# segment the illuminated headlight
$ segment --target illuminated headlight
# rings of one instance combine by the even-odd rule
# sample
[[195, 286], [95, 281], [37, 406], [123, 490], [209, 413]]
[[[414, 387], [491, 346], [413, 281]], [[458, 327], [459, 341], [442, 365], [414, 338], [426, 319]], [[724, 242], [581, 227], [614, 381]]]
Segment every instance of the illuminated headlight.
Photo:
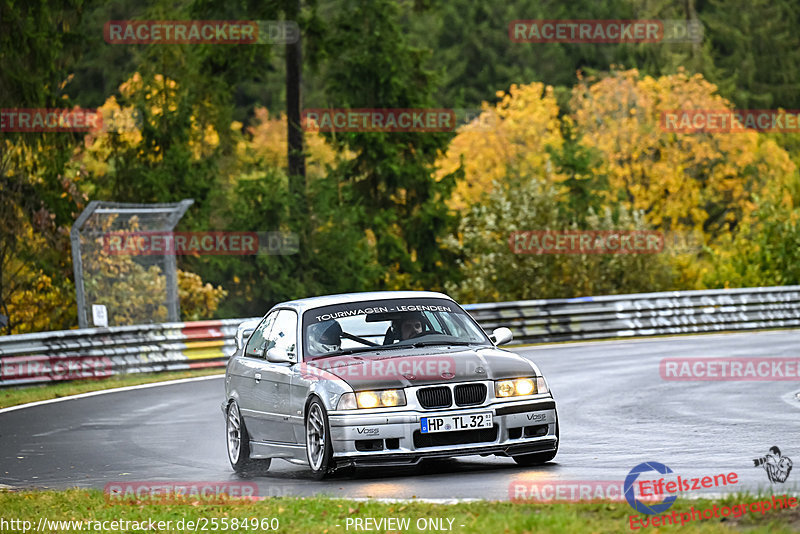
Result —
[[495, 381], [495, 395], [499, 398], [504, 398], [516, 396], [522, 396], [531, 395], [537, 393], [537, 387], [538, 379], [532, 378], [520, 378], [518, 379]]
[[364, 409], [401, 406], [406, 405], [406, 399], [403, 389], [397, 390], [363, 391], [355, 393], [347, 393], [343, 395], [338, 404], [337, 409], [354, 409], [359, 408]]
[[[380, 392], [380, 401], [383, 406], [397, 406], [401, 405], [400, 399], [401, 400], [400, 396], [402, 392], [398, 393], [398, 390], [387, 390]], [[405, 404], [405, 400], [403, 397], [402, 404]]]
[[358, 392], [356, 396], [359, 408], [374, 408], [378, 406], [380, 402], [379, 396], [376, 392], [370, 391], [365, 391], [361, 392]]

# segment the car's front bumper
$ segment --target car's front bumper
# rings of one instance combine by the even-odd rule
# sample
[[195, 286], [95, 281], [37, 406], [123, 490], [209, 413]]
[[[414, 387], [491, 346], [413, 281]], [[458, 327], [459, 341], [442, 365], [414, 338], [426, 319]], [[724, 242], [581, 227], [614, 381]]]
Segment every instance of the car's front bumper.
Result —
[[[556, 450], [558, 446], [556, 405], [552, 397], [518, 401], [504, 401], [476, 407], [436, 410], [413, 409], [370, 414], [330, 412], [329, 419], [334, 458], [337, 465], [414, 465], [424, 458], [437, 458], [470, 455], [496, 455], [511, 456]], [[491, 411], [493, 425], [492, 429], [422, 434], [420, 430], [422, 417], [438, 415], [465, 415]]]

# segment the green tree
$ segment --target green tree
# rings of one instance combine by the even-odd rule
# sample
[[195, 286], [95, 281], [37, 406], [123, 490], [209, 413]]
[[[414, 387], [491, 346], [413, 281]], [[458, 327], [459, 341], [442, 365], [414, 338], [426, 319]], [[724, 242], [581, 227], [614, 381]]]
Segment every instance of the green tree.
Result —
[[796, 2], [763, 0], [710, 0], [699, 16], [706, 26], [706, 34], [716, 70], [709, 70], [706, 74], [709, 79], [720, 86], [720, 92], [742, 109], [800, 108], [800, 58], [797, 53], [800, 43], [800, 33], [796, 32], [800, 20], [800, 7]]
[[[73, 292], [68, 236], [68, 229], [84, 201], [74, 184], [78, 176], [64, 172], [64, 167], [81, 136], [68, 133], [4, 133], [0, 134], [0, 314], [9, 317], [6, 333], [16, 333], [37, 328], [61, 328], [74, 322], [75, 312], [70, 296]], [[73, 103], [64, 90], [72, 64], [80, 50], [83, 38], [79, 26], [85, 8], [91, 4], [78, 0], [47, 0], [31, 3], [5, 1], [0, 3], [0, 108], [56, 108], [71, 107]]]
[[436, 99], [440, 105], [450, 107], [479, 107], [481, 102], [512, 85], [539, 82], [559, 88], [570, 87], [577, 82], [576, 73], [580, 70], [591, 74], [609, 70], [615, 65], [636, 68], [654, 76], [674, 73], [679, 65], [691, 72], [700, 72], [710, 67], [708, 51], [701, 46], [690, 43], [594, 44], [566, 43], [518, 43], [509, 39], [509, 23], [516, 20], [631, 19], [695, 19], [697, 15], [689, 3], [672, 0], [655, 0], [644, 3], [630, 0], [580, 0], [569, 2], [526, 0], [510, 3], [477, 3], [470, 0], [434, 1], [431, 13], [409, 15], [407, 24], [414, 41], [433, 50], [429, 65], [442, 73], [443, 83]]
[[[455, 221], [444, 204], [454, 185], [455, 172], [438, 181], [433, 177], [436, 154], [445, 148], [452, 134], [407, 132], [384, 133], [350, 132], [327, 135], [339, 151], [348, 148], [356, 154], [353, 159], [341, 162], [330, 175], [352, 189], [351, 199], [363, 215], [358, 225], [375, 239], [378, 262], [388, 271], [384, 279], [376, 282], [378, 288], [438, 288], [450, 276], [449, 265], [454, 257], [441, 247], [440, 240], [451, 228]], [[324, 72], [330, 106], [336, 108], [432, 108], [434, 101], [435, 81], [431, 72], [424, 68], [426, 52], [408, 45], [399, 18], [399, 4], [392, 0], [347, 0], [332, 23], [327, 48], [338, 56], [329, 62]]]
[[[306, 248], [305, 254], [237, 256], [232, 258], [217, 256], [210, 257], [203, 266], [203, 272], [208, 272], [209, 279], [224, 279], [230, 293], [219, 309], [222, 316], [262, 315], [271, 306], [280, 301], [322, 294], [369, 290], [382, 271], [376, 261], [374, 250], [357, 224], [362, 215], [346, 190], [340, 189], [334, 180], [318, 179], [310, 182], [308, 195], [309, 217], [303, 220], [292, 217], [292, 196], [289, 192], [287, 175], [280, 168], [253, 168], [239, 176], [233, 190], [228, 207], [221, 215], [228, 221], [229, 228], [244, 231], [279, 230], [309, 237], [307, 241], [301, 241], [299, 245]], [[298, 268], [303, 261], [302, 273]]]
[[704, 273], [703, 282], [705, 286], [713, 288], [773, 286], [784, 285], [795, 285], [800, 283], [800, 180], [796, 180], [793, 189], [793, 204], [789, 206], [766, 203], [759, 204], [754, 223], [742, 226], [735, 235], [728, 235], [723, 246], [706, 250], [710, 257], [710, 266]]
[[508, 241], [513, 232], [539, 230], [649, 230], [642, 213], [621, 209], [615, 217], [609, 208], [599, 214], [589, 211], [584, 225], [580, 226], [559, 208], [560, 200], [556, 187], [531, 176], [523, 176], [497, 185], [484, 203], [474, 205], [460, 223], [458, 234], [449, 240], [449, 245], [462, 251], [464, 259], [457, 262], [463, 278], [459, 283], [446, 283], [447, 292], [464, 302], [490, 302], [544, 298], [557, 298], [655, 291], [671, 289], [675, 276], [667, 254], [514, 254]]

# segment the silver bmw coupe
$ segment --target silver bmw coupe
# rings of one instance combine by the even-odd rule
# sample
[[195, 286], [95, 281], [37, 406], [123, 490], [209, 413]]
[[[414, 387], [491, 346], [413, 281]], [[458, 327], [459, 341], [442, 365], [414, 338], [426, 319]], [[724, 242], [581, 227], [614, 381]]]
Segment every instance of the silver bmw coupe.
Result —
[[521, 465], [537, 465], [554, 459], [560, 442], [556, 406], [546, 380], [533, 362], [515, 353], [496, 348], [512, 339], [509, 328], [498, 328], [489, 336], [455, 301], [440, 292], [394, 291], [335, 295], [297, 300], [276, 305], [261, 320], [242, 323], [237, 334], [237, 351], [226, 366], [224, 411], [228, 457], [235, 471], [249, 473], [267, 470], [273, 457], [308, 466], [317, 479], [346, 466], [413, 465], [425, 458], [471, 455], [508, 455]]

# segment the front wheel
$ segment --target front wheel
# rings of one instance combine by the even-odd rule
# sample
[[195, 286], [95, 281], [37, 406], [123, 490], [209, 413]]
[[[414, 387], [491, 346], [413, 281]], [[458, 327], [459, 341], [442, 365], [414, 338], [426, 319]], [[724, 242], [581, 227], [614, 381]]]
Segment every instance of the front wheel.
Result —
[[265, 471], [270, 467], [271, 459], [264, 459], [256, 460], [250, 459], [250, 438], [243, 420], [237, 403], [234, 401], [229, 404], [226, 420], [226, 427], [227, 447], [228, 457], [232, 467], [236, 473], [245, 474], [261, 471]]
[[315, 398], [310, 403], [308, 407], [306, 419], [306, 439], [307, 459], [313, 475], [316, 479], [321, 480], [329, 473], [332, 455], [332, 446], [330, 436], [330, 429], [326, 411], [321, 402]]

